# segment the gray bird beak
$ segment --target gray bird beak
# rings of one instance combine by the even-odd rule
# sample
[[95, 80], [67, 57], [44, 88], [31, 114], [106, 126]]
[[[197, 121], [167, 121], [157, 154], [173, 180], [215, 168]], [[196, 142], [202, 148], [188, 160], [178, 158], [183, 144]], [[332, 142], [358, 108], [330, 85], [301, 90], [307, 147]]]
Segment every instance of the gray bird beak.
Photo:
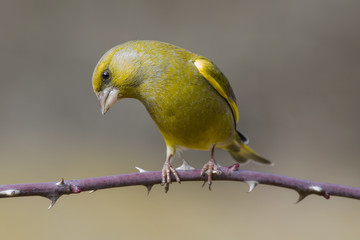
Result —
[[119, 90], [116, 88], [112, 86], [107, 88], [102, 91], [98, 92], [96, 95], [99, 101], [101, 109], [101, 113], [104, 115], [117, 100], [118, 98]]

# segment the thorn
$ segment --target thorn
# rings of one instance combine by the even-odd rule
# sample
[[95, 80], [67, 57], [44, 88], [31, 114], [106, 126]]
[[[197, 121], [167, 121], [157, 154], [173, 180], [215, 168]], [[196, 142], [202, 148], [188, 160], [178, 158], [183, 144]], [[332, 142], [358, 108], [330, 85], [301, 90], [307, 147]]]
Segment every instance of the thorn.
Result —
[[259, 183], [260, 182], [254, 181], [245, 181], [249, 186], [249, 188], [248, 193], [252, 192]]
[[62, 177], [60, 181], [55, 184], [58, 186], [64, 186], [65, 184], [64, 180]]
[[136, 166], [135, 167], [140, 173], [145, 172], [149, 172], [145, 170]]
[[153, 185], [144, 185], [147, 189], [147, 195], [148, 197], [152, 189]]
[[92, 190], [88, 192], [90, 193], [88, 194], [93, 193], [98, 190]]
[[309, 189], [315, 192], [320, 193], [324, 190], [319, 186], [313, 185], [312, 185], [308, 187], [310, 188]]
[[300, 202], [306, 198], [309, 194], [307, 193], [302, 192], [298, 192], [299, 196], [298, 200], [294, 203], [296, 204]]
[[178, 170], [194, 170], [195, 168], [191, 166], [188, 162], [183, 159], [183, 162], [181, 166], [175, 169]]
[[51, 202], [48, 208], [49, 209], [51, 209], [59, 198], [61, 196], [59, 195], [55, 196], [53, 196], [49, 198]]

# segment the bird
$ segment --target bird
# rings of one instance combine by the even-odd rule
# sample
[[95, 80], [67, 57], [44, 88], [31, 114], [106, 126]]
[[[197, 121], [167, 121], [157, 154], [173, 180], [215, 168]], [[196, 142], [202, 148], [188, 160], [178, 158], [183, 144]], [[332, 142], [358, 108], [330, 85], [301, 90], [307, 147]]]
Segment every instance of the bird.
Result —
[[171, 164], [176, 154], [186, 149], [210, 151], [210, 158], [201, 171], [201, 176], [207, 175], [207, 180], [210, 189], [212, 182], [212, 174], [222, 174], [214, 157], [214, 148], [226, 150], [236, 162], [245, 163], [250, 160], [267, 165], [273, 164], [258, 154], [247, 145], [249, 139], [237, 130], [237, 123], [239, 119], [239, 114], [235, 95], [229, 81], [216, 65], [210, 60], [202, 56], [169, 43], [149, 40], [133, 40], [116, 46], [107, 51], [98, 62], [93, 72], [92, 81], [93, 90], [100, 104], [101, 111], [103, 115], [119, 100], [126, 98], [133, 98], [138, 100], [143, 104], [158, 128], [166, 143], [166, 159], [162, 169], [162, 184], [168, 192], [172, 174], [177, 182], [181, 182], [177, 172]]

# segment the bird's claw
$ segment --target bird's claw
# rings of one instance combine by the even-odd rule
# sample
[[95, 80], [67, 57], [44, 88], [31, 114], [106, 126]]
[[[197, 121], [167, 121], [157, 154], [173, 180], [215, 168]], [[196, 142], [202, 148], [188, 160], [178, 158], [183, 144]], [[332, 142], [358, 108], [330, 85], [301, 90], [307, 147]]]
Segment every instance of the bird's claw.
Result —
[[[212, 176], [213, 174], [217, 175], [221, 175], [222, 172], [220, 171], [218, 166], [213, 160], [209, 160], [203, 167], [201, 171], [201, 176], [204, 176], [205, 172], [208, 176], [208, 180], [207, 181], [209, 186], [209, 190], [211, 190], [212, 180]], [[203, 185], [204, 187], [206, 180]]]
[[171, 172], [175, 177], [177, 182], [180, 183], [181, 183], [180, 179], [176, 171], [171, 165], [169, 162], [165, 162], [162, 171], [162, 181], [161, 185], [164, 186], [165, 184], [165, 193], [168, 192], [169, 188], [169, 184], [171, 183]]

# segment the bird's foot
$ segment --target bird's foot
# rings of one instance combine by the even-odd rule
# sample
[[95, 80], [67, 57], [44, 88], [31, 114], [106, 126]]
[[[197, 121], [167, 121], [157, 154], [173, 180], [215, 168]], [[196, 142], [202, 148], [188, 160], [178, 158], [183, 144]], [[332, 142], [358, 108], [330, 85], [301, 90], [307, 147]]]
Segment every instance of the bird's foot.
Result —
[[169, 161], [166, 161], [163, 166], [162, 173], [162, 183], [161, 185], [165, 186], [165, 193], [167, 193], [169, 189], [169, 185], [171, 182], [171, 172], [175, 177], [177, 182], [181, 184], [180, 179], [176, 171], [171, 165]]
[[[222, 172], [220, 171], [218, 166], [214, 160], [215, 159], [210, 159], [203, 167], [201, 171], [201, 176], [204, 176], [205, 172], [208, 176], [208, 181], [207, 181], [209, 186], [209, 190], [211, 190], [212, 180], [212, 176], [213, 174], [217, 175], [221, 175]], [[205, 182], [204, 183], [205, 185]]]

